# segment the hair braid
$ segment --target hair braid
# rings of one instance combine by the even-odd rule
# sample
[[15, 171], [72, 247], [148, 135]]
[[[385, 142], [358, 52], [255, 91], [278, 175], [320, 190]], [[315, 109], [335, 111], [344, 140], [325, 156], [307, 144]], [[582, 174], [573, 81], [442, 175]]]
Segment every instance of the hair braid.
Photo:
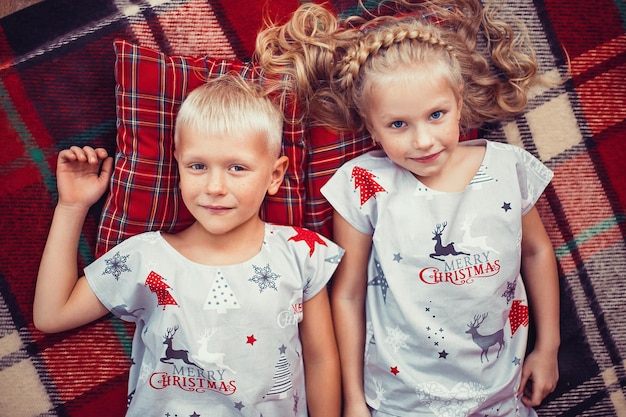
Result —
[[[379, 52], [399, 43], [412, 40], [421, 42], [436, 47], [440, 47], [452, 54], [454, 48], [445, 41], [436, 35], [433, 31], [408, 25], [392, 26], [385, 29], [367, 33], [351, 48], [346, 53], [341, 63], [337, 78], [341, 80], [340, 87], [346, 90], [352, 87], [359, 76], [360, 69], [367, 61], [370, 57], [379, 53]], [[385, 22], [390, 19], [384, 18]]]

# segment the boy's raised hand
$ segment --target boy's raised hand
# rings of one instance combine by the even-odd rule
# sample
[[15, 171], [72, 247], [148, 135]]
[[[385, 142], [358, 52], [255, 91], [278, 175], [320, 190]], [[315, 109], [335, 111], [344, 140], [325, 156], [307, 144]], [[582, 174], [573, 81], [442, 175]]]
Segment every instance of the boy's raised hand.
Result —
[[84, 277], [78, 278], [77, 248], [85, 217], [89, 209], [106, 191], [112, 174], [113, 162], [105, 149], [74, 146], [59, 153], [57, 161], [57, 186], [59, 193], [58, 203], [55, 209], [47, 241], [42, 256], [36, 286], [33, 309], [33, 317], [35, 325], [39, 330], [46, 332], [58, 332], [78, 327], [105, 315], [108, 310], [100, 302], [87, 283]]
[[59, 194], [59, 205], [74, 206], [80, 206], [88, 209], [107, 191], [113, 168], [113, 160], [104, 148], [93, 148], [89, 146], [80, 147], [73, 146], [60, 152], [57, 161], [57, 186]]

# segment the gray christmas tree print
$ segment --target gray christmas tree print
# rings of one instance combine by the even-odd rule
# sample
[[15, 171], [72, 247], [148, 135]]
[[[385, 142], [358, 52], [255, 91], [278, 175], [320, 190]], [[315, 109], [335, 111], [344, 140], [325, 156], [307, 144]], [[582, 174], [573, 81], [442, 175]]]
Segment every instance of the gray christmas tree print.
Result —
[[227, 309], [239, 309], [240, 306], [236, 297], [222, 273], [222, 271], [218, 269], [215, 279], [205, 302], [204, 310], [217, 310], [218, 314], [225, 314]]
[[274, 384], [267, 395], [278, 395], [281, 399], [287, 397], [287, 392], [293, 387], [291, 379], [291, 370], [285, 354], [287, 348], [283, 345], [279, 349], [280, 355], [279, 359], [275, 366], [275, 372], [273, 378]]

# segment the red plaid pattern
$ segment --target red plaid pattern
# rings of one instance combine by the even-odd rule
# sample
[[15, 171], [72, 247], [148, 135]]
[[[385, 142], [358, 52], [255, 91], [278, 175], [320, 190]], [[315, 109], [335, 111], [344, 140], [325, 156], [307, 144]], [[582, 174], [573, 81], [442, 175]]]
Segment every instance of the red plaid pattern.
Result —
[[[0, 414], [13, 416], [120, 417], [126, 408], [131, 332], [120, 320], [108, 317], [88, 326], [58, 335], [41, 334], [32, 327], [32, 304], [37, 268], [56, 201], [55, 164], [58, 151], [72, 145], [102, 146], [114, 154], [117, 134], [113, 68], [116, 58], [112, 45], [119, 38], [166, 54], [165, 66], [174, 55], [184, 57], [176, 63], [185, 66], [191, 57], [220, 57], [209, 61], [219, 66], [250, 58], [257, 32], [264, 17], [282, 20], [302, 2], [295, 0], [243, 1], [165, 0], [157, 2], [39, 1], [28, 8], [0, 19], [0, 135], [3, 145], [0, 186], [0, 243], [3, 249], [0, 254], [0, 344], [4, 353], [0, 360]], [[532, 42], [546, 73], [571, 63], [571, 76], [565, 84], [537, 93], [522, 116], [499, 125], [484, 126], [481, 137], [518, 144], [533, 152], [555, 172], [555, 178], [537, 206], [554, 245], [561, 273], [561, 321], [560, 380], [556, 390], [537, 410], [540, 416], [595, 416], [610, 417], [626, 415], [624, 349], [626, 345], [626, 327], [623, 323], [626, 267], [626, 177], [624, 171], [626, 127], [626, 36], [624, 32], [623, 1], [497, 0], [498, 11], [529, 23]], [[368, 138], [350, 138], [340, 146], [333, 133], [315, 129], [300, 130], [295, 141], [301, 141], [302, 168], [298, 192], [283, 194], [306, 205], [288, 204], [278, 212], [295, 217], [301, 215], [306, 226], [329, 230], [329, 207], [318, 198], [316, 181], [322, 184], [346, 154], [370, 147]], [[80, 266], [91, 261], [102, 207], [96, 204], [87, 217], [79, 246]], [[130, 195], [118, 197], [118, 216], [138, 206], [175, 201], [151, 196], [146, 203], [136, 202], [137, 189], [119, 179]], [[360, 12], [356, 0], [334, 0], [327, 3], [343, 17]], [[149, 219], [160, 219], [146, 208], [132, 228], [143, 231]], [[174, 80], [155, 75], [156, 89], [169, 88]], [[131, 157], [132, 168], [150, 166]], [[136, 123], [153, 120], [137, 112]], [[378, 11], [379, 1], [367, 2], [368, 7]], [[147, 81], [143, 63], [139, 82]], [[153, 74], [168, 73], [163, 66]], [[207, 71], [227, 71], [216, 67]], [[133, 229], [124, 224], [126, 234]]]

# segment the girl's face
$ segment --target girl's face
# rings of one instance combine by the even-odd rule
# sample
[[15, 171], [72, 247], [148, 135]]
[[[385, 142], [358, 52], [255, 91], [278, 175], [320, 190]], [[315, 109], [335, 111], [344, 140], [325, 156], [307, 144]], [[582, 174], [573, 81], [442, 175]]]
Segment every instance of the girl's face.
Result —
[[458, 162], [455, 153], [459, 139], [459, 123], [461, 112], [460, 86], [457, 92], [451, 87], [449, 79], [442, 75], [428, 70], [428, 66], [413, 68], [400, 68], [382, 80], [373, 80], [366, 94], [367, 106], [364, 113], [369, 130], [374, 140], [378, 142], [389, 158], [398, 165], [408, 170], [425, 185], [432, 187]]

